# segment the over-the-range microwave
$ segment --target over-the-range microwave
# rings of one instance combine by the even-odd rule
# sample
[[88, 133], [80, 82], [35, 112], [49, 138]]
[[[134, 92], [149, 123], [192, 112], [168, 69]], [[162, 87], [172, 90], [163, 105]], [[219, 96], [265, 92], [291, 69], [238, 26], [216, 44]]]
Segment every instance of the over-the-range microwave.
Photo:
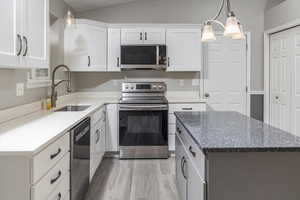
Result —
[[167, 54], [167, 50], [166, 45], [122, 45], [121, 48], [121, 69], [124, 70], [132, 69], [147, 70], [165, 70], [167, 67], [167, 60], [166, 56]]

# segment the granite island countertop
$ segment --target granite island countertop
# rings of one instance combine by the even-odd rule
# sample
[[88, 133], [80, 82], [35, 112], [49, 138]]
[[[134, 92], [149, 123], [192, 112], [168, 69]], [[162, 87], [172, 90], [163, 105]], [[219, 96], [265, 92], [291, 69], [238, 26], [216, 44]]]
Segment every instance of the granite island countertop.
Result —
[[276, 128], [236, 112], [222, 111], [208, 111], [204, 112], [174, 112], [177, 119], [184, 127], [193, 140], [204, 153], [213, 152], [269, 152], [278, 151], [282, 152], [287, 151], [300, 151], [300, 138], [292, 134]]

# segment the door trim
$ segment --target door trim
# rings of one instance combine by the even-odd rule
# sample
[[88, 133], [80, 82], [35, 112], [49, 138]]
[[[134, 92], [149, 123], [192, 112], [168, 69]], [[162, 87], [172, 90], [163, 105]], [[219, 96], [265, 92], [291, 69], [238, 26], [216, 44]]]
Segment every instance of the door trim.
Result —
[[270, 36], [273, 34], [290, 29], [300, 25], [300, 18], [296, 20], [292, 21], [279, 26], [275, 27], [264, 32], [264, 88], [265, 92], [264, 99], [264, 122], [269, 124], [270, 122]]
[[[251, 98], [251, 88], [250, 90], [251, 84], [251, 32], [245, 32], [246, 38], [246, 75], [245, 73], [246, 79], [246, 85], [247, 89], [246, 96], [246, 115], [249, 116], [250, 116], [251, 112], [250, 106], [251, 106], [250, 102]], [[203, 77], [203, 73], [202, 73], [200, 73], [201, 86], [200, 87], [200, 98], [204, 100], [206, 98], [204, 97], [205, 91], [205, 85], [204, 87], [205, 82]], [[203, 56], [202, 63], [202, 72], [203, 72], [205, 63], [205, 54], [203, 50], [202, 53], [203, 51], [202, 56]], [[220, 34], [221, 36], [221, 32], [216, 34]], [[246, 88], [245, 89], [246, 91]]]

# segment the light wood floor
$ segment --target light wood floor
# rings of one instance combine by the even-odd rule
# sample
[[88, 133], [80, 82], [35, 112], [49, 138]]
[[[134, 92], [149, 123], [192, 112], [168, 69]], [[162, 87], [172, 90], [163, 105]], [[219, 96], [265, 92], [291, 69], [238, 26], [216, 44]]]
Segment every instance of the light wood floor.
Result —
[[166, 160], [121, 160], [114, 158], [105, 158], [96, 173], [87, 196], [86, 200], [179, 200], [175, 180], [175, 161], [173, 157]]

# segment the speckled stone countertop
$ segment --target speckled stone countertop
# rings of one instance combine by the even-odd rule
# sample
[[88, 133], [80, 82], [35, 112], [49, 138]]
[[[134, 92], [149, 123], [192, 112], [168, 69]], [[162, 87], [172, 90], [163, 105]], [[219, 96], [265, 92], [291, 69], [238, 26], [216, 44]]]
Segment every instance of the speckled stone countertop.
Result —
[[300, 151], [300, 138], [287, 132], [281, 130], [236, 112], [225, 112], [209, 111], [207, 112], [175, 112], [176, 119], [180, 121], [197, 145], [204, 153], [213, 152], [271, 152], [278, 151], [282, 152], [287, 151]]

